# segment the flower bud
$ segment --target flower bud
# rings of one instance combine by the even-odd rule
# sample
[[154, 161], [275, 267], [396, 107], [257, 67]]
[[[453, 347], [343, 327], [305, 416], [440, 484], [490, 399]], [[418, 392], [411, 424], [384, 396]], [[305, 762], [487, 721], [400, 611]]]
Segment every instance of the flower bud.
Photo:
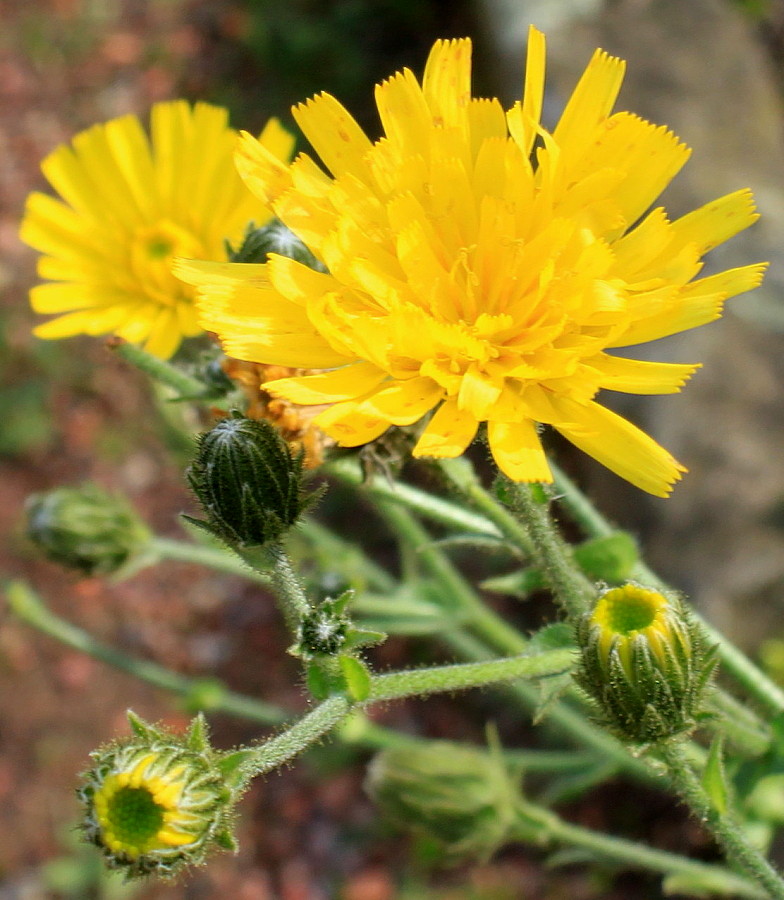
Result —
[[29, 497], [26, 506], [28, 536], [50, 560], [88, 575], [102, 575], [115, 573], [139, 557], [150, 541], [150, 531], [122, 497], [106, 493], [96, 486], [90, 484], [79, 487], [63, 487]]
[[241, 246], [236, 250], [231, 250], [229, 255], [232, 263], [265, 263], [270, 253], [289, 257], [312, 268], [324, 271], [323, 267], [305, 244], [279, 220], [274, 219], [259, 229], [252, 224], [248, 227]]
[[199, 439], [197, 455], [188, 473], [188, 479], [207, 516], [206, 527], [225, 542], [246, 547], [262, 545], [278, 537], [294, 524], [309, 502], [302, 489], [302, 455], [295, 456], [273, 427], [263, 421], [252, 420], [235, 411]]
[[148, 725], [129, 713], [135, 733], [133, 738], [112, 744], [93, 753], [94, 765], [83, 777], [85, 782], [78, 793], [85, 806], [85, 817], [82, 828], [86, 839], [101, 849], [110, 868], [122, 869], [129, 878], [153, 874], [169, 878], [185, 866], [200, 863], [212, 845], [225, 849], [234, 849], [234, 841], [230, 831], [231, 811], [235, 797], [218, 765], [218, 759], [207, 744], [203, 719], [197, 717], [185, 738]]
[[519, 796], [502, 761], [494, 754], [443, 742], [432, 741], [418, 746], [389, 749], [377, 754], [370, 766], [365, 787], [371, 797], [396, 824], [423, 833], [439, 842], [452, 856], [487, 858], [508, 839], [515, 819], [515, 806]]
[[715, 648], [706, 649], [704, 639], [679, 599], [633, 583], [628, 583], [606, 591], [598, 600], [593, 611], [582, 617], [577, 627], [577, 639], [581, 652], [580, 665], [575, 677], [579, 684], [596, 702], [607, 725], [623, 739], [633, 743], [647, 744], [692, 729], [701, 711], [705, 690], [715, 666]]

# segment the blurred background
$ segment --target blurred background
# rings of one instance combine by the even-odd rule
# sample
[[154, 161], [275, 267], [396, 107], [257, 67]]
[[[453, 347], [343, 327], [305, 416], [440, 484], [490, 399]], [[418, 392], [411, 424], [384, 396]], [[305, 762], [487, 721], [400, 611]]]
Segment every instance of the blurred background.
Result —
[[[668, 501], [650, 500], [563, 447], [561, 463], [587, 487], [601, 509], [638, 535], [651, 563], [746, 648], [759, 647], [774, 673], [784, 669], [784, 518], [784, 250], [784, 143], [782, 139], [784, 72], [784, 5], [778, 0], [142, 0], [0, 0], [0, 533], [0, 575], [27, 577], [59, 613], [127, 650], [190, 675], [216, 675], [237, 690], [301, 708], [297, 669], [273, 609], [247, 584], [181, 563], [152, 568], [121, 584], [72, 577], [36, 557], [22, 531], [23, 500], [32, 492], [90, 480], [126, 494], [161, 535], [179, 535], [178, 514], [192, 505], [171, 453], [182, 456], [183, 446], [153, 403], [148, 386], [93, 338], [44, 343], [33, 338], [26, 292], [35, 281], [35, 255], [18, 241], [17, 230], [26, 194], [45, 187], [38, 163], [52, 148], [95, 122], [133, 111], [145, 117], [151, 102], [180, 96], [229, 106], [233, 125], [255, 131], [273, 114], [293, 129], [289, 106], [322, 89], [339, 97], [372, 137], [379, 133], [371, 86], [406, 64], [419, 75], [434, 38], [471, 35], [475, 46], [474, 94], [497, 95], [509, 106], [521, 92], [526, 30], [531, 22], [548, 32], [548, 114], [551, 124], [596, 45], [629, 60], [620, 106], [672, 127], [696, 152], [665, 198], [676, 215], [741, 186], [754, 189], [764, 220], [713, 257], [716, 269], [766, 259], [773, 263], [764, 289], [736, 301], [725, 320], [656, 348], [656, 357], [706, 364], [683, 395], [650, 401], [627, 399], [616, 407], [646, 427], [692, 470]], [[655, 878], [587, 874], [578, 866], [545, 872], [534, 853], [513, 849], [478, 867], [450, 869], [432, 847], [395, 834], [378, 819], [362, 791], [365, 754], [324, 746], [252, 790], [241, 807], [239, 857], [219, 857], [181, 884], [125, 887], [101, 874], [96, 853], [78, 844], [73, 786], [93, 747], [125, 729], [124, 709], [179, 727], [188, 720], [173, 699], [69, 650], [8, 619], [0, 607], [0, 900], [52, 898], [245, 898], [249, 900], [370, 900], [659, 897]], [[710, 843], [672, 802], [616, 785], [596, 790], [567, 811], [573, 820], [651, 840], [658, 845], [710, 857]], [[506, 714], [498, 697], [474, 695], [383, 710], [384, 721], [433, 736], [482, 739], [483, 722]], [[216, 717], [215, 742], [222, 747], [260, 735], [255, 726]], [[383, 665], [402, 665], [426, 658], [415, 640], [384, 647]]]

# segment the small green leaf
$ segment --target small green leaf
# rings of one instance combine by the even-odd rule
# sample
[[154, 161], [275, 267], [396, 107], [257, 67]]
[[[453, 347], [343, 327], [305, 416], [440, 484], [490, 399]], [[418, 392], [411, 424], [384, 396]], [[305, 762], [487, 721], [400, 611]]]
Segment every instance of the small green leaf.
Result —
[[505, 575], [493, 577], [483, 581], [480, 586], [483, 590], [504, 594], [522, 599], [526, 599], [529, 595], [545, 587], [545, 580], [539, 570], [534, 568], [525, 568]]
[[729, 792], [723, 765], [723, 736], [716, 736], [712, 742], [702, 779], [702, 784], [710, 800], [712, 806], [722, 815], [727, 813], [729, 801]]
[[639, 559], [637, 546], [633, 538], [626, 532], [619, 531], [612, 534], [587, 541], [574, 548], [573, 557], [585, 574], [595, 580], [617, 583], [628, 578]]
[[388, 638], [386, 632], [354, 628], [351, 628], [348, 632], [345, 639], [344, 646], [345, 650], [348, 651], [364, 647], [375, 646], [382, 643]]
[[332, 683], [330, 679], [318, 662], [314, 662], [308, 666], [307, 670], [306, 679], [308, 689], [315, 699], [320, 700], [325, 700], [331, 695]]
[[366, 700], [370, 694], [371, 684], [371, 677], [367, 668], [360, 660], [350, 656], [340, 656], [340, 667], [345, 680], [347, 692], [352, 699], [358, 702]]

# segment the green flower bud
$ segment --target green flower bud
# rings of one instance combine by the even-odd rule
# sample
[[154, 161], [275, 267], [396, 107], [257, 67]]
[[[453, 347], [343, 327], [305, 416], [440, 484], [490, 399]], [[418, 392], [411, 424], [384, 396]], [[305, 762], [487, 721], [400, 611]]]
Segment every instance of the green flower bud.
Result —
[[374, 758], [369, 769], [366, 788], [371, 797], [397, 825], [426, 834], [444, 846], [452, 856], [487, 858], [509, 839], [514, 822], [519, 793], [502, 761], [494, 754], [442, 742], [433, 741], [421, 746], [385, 750]]
[[273, 427], [264, 421], [250, 419], [234, 410], [230, 417], [222, 420], [212, 430], [200, 436], [196, 458], [188, 472], [188, 479], [207, 516], [207, 523], [199, 523], [226, 542], [246, 547], [262, 545], [277, 538], [294, 524], [309, 502], [302, 489], [303, 455], [295, 456]]
[[703, 636], [679, 600], [632, 582], [606, 591], [598, 600], [593, 611], [582, 617], [577, 626], [577, 641], [581, 651], [580, 665], [575, 677], [580, 685], [596, 702], [606, 723], [619, 737], [633, 743], [647, 744], [687, 731], [695, 725], [702, 708], [705, 691], [716, 663], [715, 648], [706, 649]]
[[286, 256], [317, 270], [324, 271], [323, 267], [305, 244], [279, 220], [274, 219], [259, 229], [251, 223], [246, 232], [241, 246], [235, 250], [229, 246], [229, 258], [233, 263], [265, 263], [270, 253]]
[[109, 494], [92, 484], [79, 487], [63, 487], [29, 497], [26, 506], [28, 536], [50, 560], [89, 575], [114, 574], [140, 556], [149, 543], [151, 535], [147, 527], [122, 497]]
[[208, 746], [203, 718], [197, 717], [186, 736], [180, 737], [149, 725], [129, 714], [135, 733], [133, 738], [111, 744], [92, 753], [95, 765], [83, 776], [85, 782], [78, 793], [86, 809], [82, 828], [86, 839], [101, 849], [109, 867], [123, 870], [128, 878], [154, 874], [169, 878], [186, 866], [201, 863], [210, 848], [235, 849], [231, 829], [231, 811], [235, 796], [219, 766], [219, 757]]

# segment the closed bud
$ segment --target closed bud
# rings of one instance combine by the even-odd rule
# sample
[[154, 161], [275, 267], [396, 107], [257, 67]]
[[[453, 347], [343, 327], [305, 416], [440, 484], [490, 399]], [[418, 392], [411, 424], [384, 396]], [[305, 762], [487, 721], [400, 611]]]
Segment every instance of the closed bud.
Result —
[[180, 737], [142, 722], [130, 714], [135, 734], [131, 739], [114, 743], [93, 753], [94, 765], [85, 775], [79, 796], [86, 808], [82, 828], [86, 839], [101, 849], [110, 868], [120, 869], [130, 878], [154, 874], [169, 878], [186, 866], [201, 863], [210, 848], [234, 849], [234, 841], [231, 832], [231, 811], [236, 795], [227, 785], [218, 763], [219, 757], [207, 745], [203, 719], [197, 717], [187, 735]]
[[230, 417], [221, 421], [210, 431], [200, 436], [196, 458], [188, 472], [188, 479], [207, 517], [206, 528], [228, 543], [246, 547], [263, 545], [277, 538], [294, 524], [311, 500], [304, 494], [302, 486], [302, 456], [293, 454], [274, 428], [266, 422], [250, 419], [235, 410]]
[[51, 560], [87, 575], [103, 575], [116, 573], [140, 557], [150, 540], [150, 531], [123, 498], [108, 493], [93, 485], [85, 485], [80, 487], [63, 487], [44, 493], [32, 495], [26, 503], [27, 533], [32, 542]]
[[323, 268], [309, 249], [298, 237], [279, 220], [274, 219], [259, 229], [252, 224], [248, 227], [241, 246], [235, 250], [230, 248], [229, 256], [231, 261], [237, 263], [265, 263], [270, 253], [289, 257], [309, 267], [323, 271]]
[[689, 730], [694, 727], [702, 709], [705, 691], [716, 663], [715, 648], [706, 649], [704, 638], [679, 599], [631, 582], [606, 591], [598, 600], [593, 611], [582, 617], [577, 627], [577, 640], [582, 655], [575, 679], [596, 702], [607, 725], [621, 738], [635, 744], [649, 744]]
[[404, 747], [386, 750], [376, 756], [370, 766], [366, 787], [371, 797], [396, 824], [425, 834], [444, 846], [449, 855], [486, 859], [509, 839], [515, 819], [519, 795], [502, 761], [495, 754], [435, 741], [414, 747]]

